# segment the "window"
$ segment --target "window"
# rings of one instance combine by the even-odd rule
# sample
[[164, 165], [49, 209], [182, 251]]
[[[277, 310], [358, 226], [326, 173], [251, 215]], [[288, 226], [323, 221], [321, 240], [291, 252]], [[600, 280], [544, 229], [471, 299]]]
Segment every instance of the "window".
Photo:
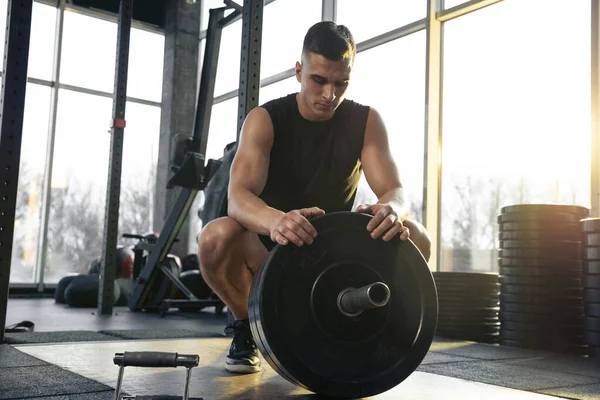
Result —
[[56, 18], [57, 8], [34, 2], [33, 7], [28, 66], [28, 76], [41, 79], [52, 80], [52, 75], [56, 30]]
[[237, 118], [238, 98], [236, 97], [226, 101], [213, 105], [211, 115], [207, 145], [207, 153], [205, 159], [218, 159], [222, 157], [225, 146], [230, 143], [236, 141], [237, 135]]
[[44, 279], [46, 283], [55, 283], [68, 273], [85, 273], [90, 262], [101, 254], [102, 250], [105, 204], [107, 185], [110, 140], [109, 123], [112, 111], [112, 99], [80, 93], [63, 89], [59, 91], [53, 173], [51, 188], [51, 197], [48, 235], [47, 262]]
[[468, 0], [443, 0], [444, 2], [444, 9], [449, 9], [451, 8], [462, 4], [468, 2]]
[[393, 0], [369, 0], [368, 2], [352, 0], [337, 0], [337, 23], [346, 25], [352, 33], [357, 44], [358, 43], [373, 37], [422, 19], [426, 17], [427, 5], [428, 0], [405, 0], [401, 1]]
[[[127, 96], [153, 101], [161, 102], [162, 98], [163, 69], [164, 57], [164, 35], [131, 28], [130, 41], [127, 90]], [[114, 64], [113, 66], [113, 76], [114, 74]]]
[[120, 204], [119, 239], [124, 232], [143, 234], [152, 231], [153, 223], [153, 206], [156, 183], [156, 176], [160, 129], [160, 123], [161, 111], [160, 107], [151, 106], [128, 102], [126, 106], [126, 113], [127, 127], [125, 128], [122, 175], [120, 198]]
[[241, 37], [242, 19], [224, 28], [222, 32], [221, 43], [219, 54], [218, 65], [215, 83], [215, 96], [221, 95], [230, 91], [237, 90], [239, 86], [240, 72], [241, 44]]
[[288, 78], [283, 80], [261, 88], [259, 95], [259, 104], [264, 104], [269, 101], [275, 99], [285, 96], [292, 93], [298, 92], [300, 89], [300, 84], [297, 80], [295, 76]]
[[[201, 31], [208, 29], [209, 17], [209, 11], [210, 9], [226, 7], [223, 0], [202, 0], [201, 21]], [[237, 4], [242, 5], [244, 1], [238, 0], [234, 0]], [[227, 10], [224, 15], [225, 16], [229, 15], [233, 10]]]
[[50, 87], [27, 83], [26, 93], [20, 163], [12, 254], [10, 283], [37, 283], [36, 269], [37, 242], [40, 220], [40, 211], [45, 165], [50, 103]]
[[303, 0], [301, 7], [296, 6], [297, 0], [278, 0], [264, 7], [261, 62], [261, 79], [295, 67], [295, 61], [300, 61], [300, 57], [305, 34], [310, 27], [321, 20], [321, 14], [322, 4], [321, 0]]
[[443, 270], [470, 270], [497, 271], [497, 216], [502, 206], [510, 204], [560, 202], [589, 206], [590, 198], [590, 42], [591, 32], [589, 3], [577, 2], [532, 0], [527, 2], [502, 2], [447, 22], [445, 28], [442, 188], [442, 254], [440, 265]]
[[[397, 163], [401, 179], [408, 193], [411, 209], [411, 218], [422, 221], [422, 215], [424, 132], [425, 58], [426, 32], [422, 31], [358, 54], [346, 98], [375, 108], [382, 116], [387, 129], [391, 151]], [[363, 176], [355, 204], [372, 202], [376, 198], [366, 184]], [[397, 59], [404, 60], [400, 63], [392, 61]]]
[[115, 23], [87, 16], [73, 12], [65, 11], [64, 15], [63, 38], [61, 68], [60, 79], [61, 83], [88, 88], [112, 93], [114, 89], [114, 82], [116, 55], [117, 33], [117, 24]]

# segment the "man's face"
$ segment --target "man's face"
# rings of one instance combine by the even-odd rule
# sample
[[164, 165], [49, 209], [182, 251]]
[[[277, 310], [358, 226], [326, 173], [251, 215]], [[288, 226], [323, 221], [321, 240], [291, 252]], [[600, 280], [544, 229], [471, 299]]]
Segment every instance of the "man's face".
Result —
[[310, 119], [319, 120], [326, 120], [331, 118], [337, 108], [343, 100], [348, 86], [353, 65], [352, 59], [348, 58], [341, 61], [333, 61], [315, 53], [310, 53], [302, 56], [302, 64], [296, 62], [296, 74], [297, 80], [301, 83], [300, 98], [304, 105]]

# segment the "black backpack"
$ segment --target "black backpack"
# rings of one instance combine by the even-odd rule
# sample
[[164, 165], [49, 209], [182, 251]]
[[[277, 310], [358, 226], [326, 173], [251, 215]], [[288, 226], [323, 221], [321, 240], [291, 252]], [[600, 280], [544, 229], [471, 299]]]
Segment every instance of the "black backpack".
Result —
[[231, 166], [237, 150], [237, 142], [232, 142], [225, 146], [223, 157], [219, 160], [221, 164], [212, 177], [204, 189], [205, 202], [203, 207], [199, 209], [198, 216], [202, 221], [202, 225], [205, 226], [213, 220], [227, 215], [228, 188]]

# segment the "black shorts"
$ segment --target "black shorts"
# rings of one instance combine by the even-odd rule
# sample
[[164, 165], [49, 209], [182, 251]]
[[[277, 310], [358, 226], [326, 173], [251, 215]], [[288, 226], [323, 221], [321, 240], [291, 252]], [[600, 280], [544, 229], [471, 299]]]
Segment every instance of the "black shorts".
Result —
[[271, 251], [276, 245], [276, 243], [272, 241], [270, 237], [265, 235], [258, 234], [258, 237], [267, 250], [267, 251]]

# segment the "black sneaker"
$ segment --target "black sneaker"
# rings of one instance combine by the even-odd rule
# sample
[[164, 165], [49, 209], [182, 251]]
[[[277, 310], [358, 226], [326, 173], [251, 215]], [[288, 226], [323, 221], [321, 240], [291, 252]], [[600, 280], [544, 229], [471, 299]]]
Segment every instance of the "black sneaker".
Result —
[[261, 364], [258, 354], [258, 350], [251, 333], [248, 319], [243, 320], [236, 320], [230, 325], [226, 327], [225, 332], [227, 334], [233, 333], [233, 340], [229, 352], [226, 359], [226, 369], [231, 372], [240, 373], [253, 373], [261, 371]]

